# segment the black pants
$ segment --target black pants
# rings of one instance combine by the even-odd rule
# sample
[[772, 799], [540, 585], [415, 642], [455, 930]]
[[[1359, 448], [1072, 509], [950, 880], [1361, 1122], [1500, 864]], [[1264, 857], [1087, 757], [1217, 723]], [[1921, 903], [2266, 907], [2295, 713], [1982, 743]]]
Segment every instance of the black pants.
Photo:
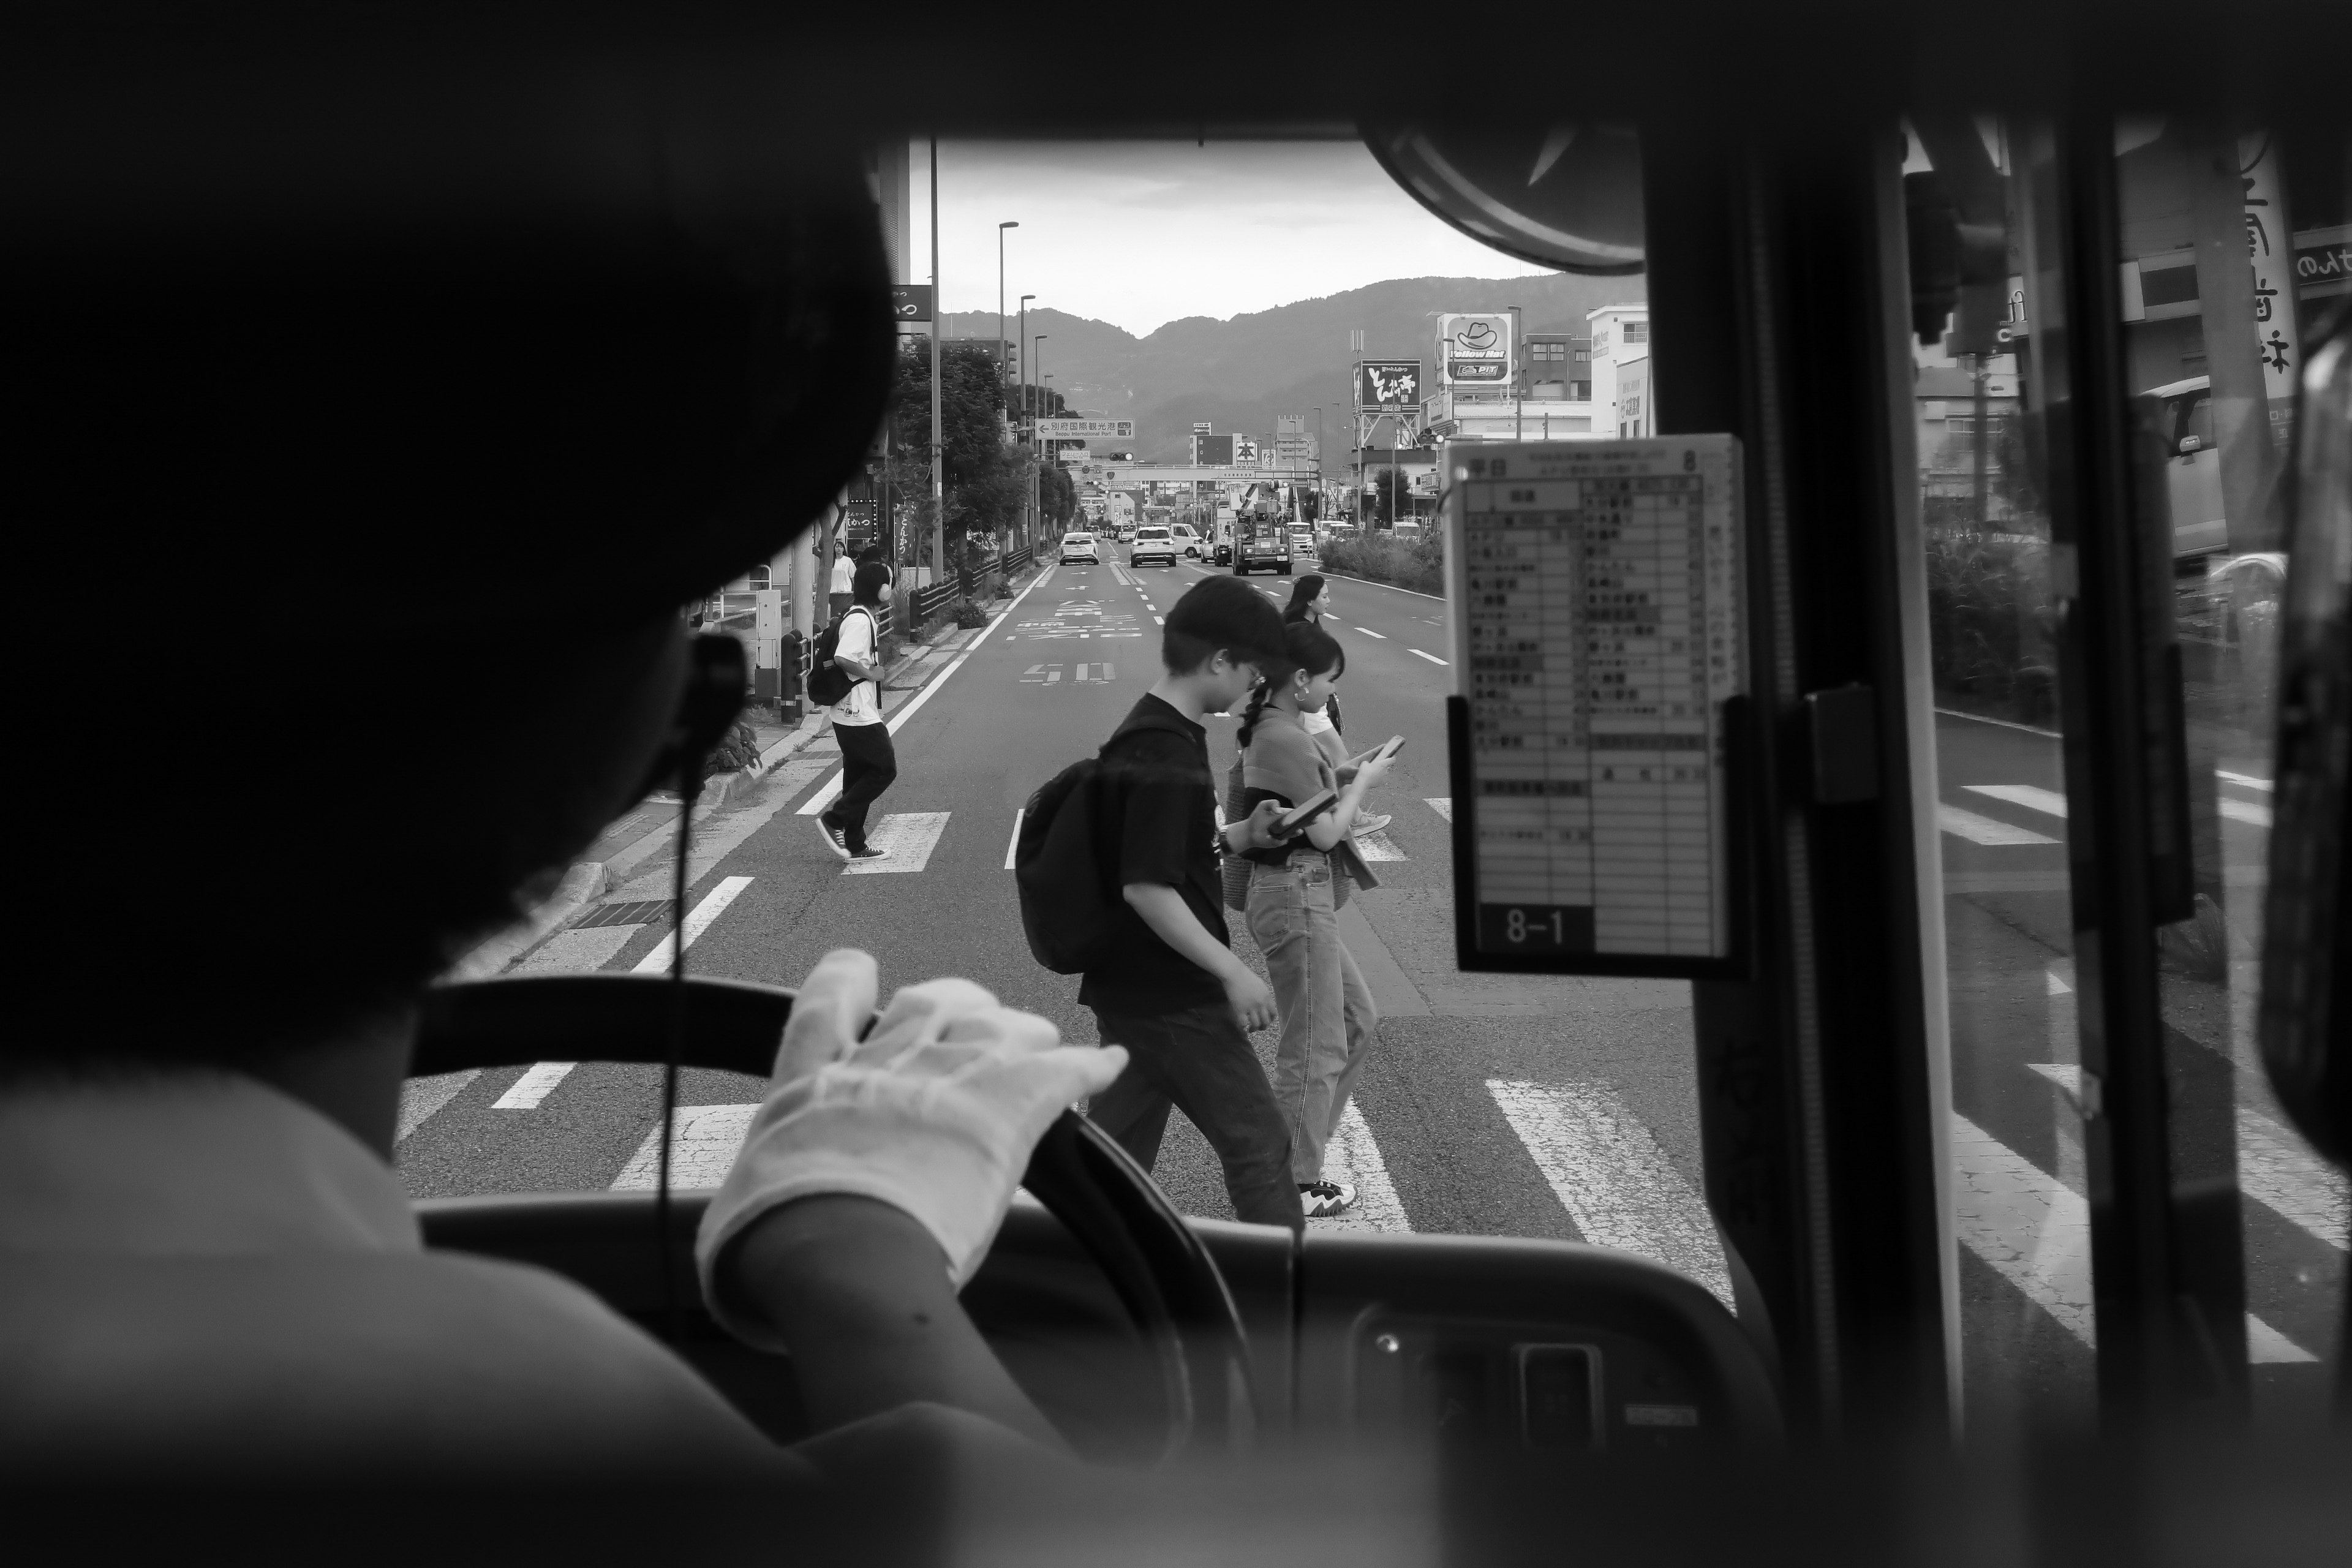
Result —
[[887, 724], [844, 725], [836, 722], [833, 728], [844, 759], [844, 785], [840, 795], [826, 816], [842, 827], [848, 847], [855, 852], [866, 847], [866, 828], [868, 811], [873, 802], [896, 780], [897, 769], [894, 748]]
[[1089, 1101], [1088, 1116], [1147, 1171], [1155, 1164], [1171, 1103], [1193, 1122], [1218, 1155], [1236, 1215], [1243, 1221], [1304, 1229], [1303, 1208], [1290, 1168], [1292, 1138], [1263, 1068], [1230, 1005], [1223, 1002], [1133, 1016], [1094, 1008], [1103, 1042], [1126, 1047], [1131, 1062], [1118, 1080]]

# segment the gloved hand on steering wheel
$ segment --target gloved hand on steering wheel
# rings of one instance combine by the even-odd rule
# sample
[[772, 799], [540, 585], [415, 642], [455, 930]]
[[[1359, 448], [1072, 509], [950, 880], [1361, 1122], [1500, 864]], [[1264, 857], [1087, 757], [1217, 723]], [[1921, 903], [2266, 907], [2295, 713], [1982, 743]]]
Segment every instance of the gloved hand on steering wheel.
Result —
[[917, 1219], [939, 1243], [950, 1280], [960, 1289], [984, 1258], [1040, 1136], [1064, 1109], [1113, 1083], [1128, 1061], [1124, 1048], [1063, 1046], [1052, 1022], [1001, 1005], [988, 991], [968, 981], [943, 978], [900, 989], [861, 1042], [878, 995], [877, 966], [871, 954], [845, 948], [822, 958], [799, 991], [775, 1062], [770, 1091], [725, 1182], [705, 1214], [696, 1246], [697, 1269], [714, 1316], [748, 1342], [782, 1349], [772, 1327], [719, 1288], [717, 1264], [727, 1247], [758, 1219], [784, 1204], [817, 1194], [851, 1194], [890, 1204]]

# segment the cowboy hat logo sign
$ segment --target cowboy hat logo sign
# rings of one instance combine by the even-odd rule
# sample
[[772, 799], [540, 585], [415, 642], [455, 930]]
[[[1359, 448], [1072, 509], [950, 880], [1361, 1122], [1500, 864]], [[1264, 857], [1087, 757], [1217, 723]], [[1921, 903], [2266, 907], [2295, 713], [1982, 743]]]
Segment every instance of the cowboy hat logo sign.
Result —
[[1440, 372], [1446, 384], [1495, 384], [1509, 380], [1511, 373], [1511, 343], [1508, 316], [1491, 314], [1448, 314], [1439, 317]]

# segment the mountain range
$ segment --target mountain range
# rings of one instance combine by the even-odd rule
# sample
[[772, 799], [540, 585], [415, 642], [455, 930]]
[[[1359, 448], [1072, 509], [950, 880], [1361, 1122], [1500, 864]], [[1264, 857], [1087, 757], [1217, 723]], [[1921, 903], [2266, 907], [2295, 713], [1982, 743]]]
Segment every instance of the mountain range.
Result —
[[[1072, 407], [1094, 416], [1136, 419], [1135, 456], [1143, 461], [1181, 461], [1195, 421], [1208, 421], [1218, 432], [1270, 435], [1277, 414], [1311, 414], [1321, 405], [1327, 458], [1344, 452], [1351, 439], [1341, 410], [1349, 396], [1350, 330], [1365, 331], [1366, 358], [1421, 361], [1426, 386], [1434, 354], [1435, 314], [1444, 311], [1497, 311], [1517, 305], [1527, 331], [1585, 331], [1586, 313], [1603, 305], [1645, 300], [1644, 278], [1555, 274], [1507, 279], [1430, 277], [1391, 280], [1224, 320], [1196, 316], [1169, 321], [1142, 338], [1106, 322], [1048, 309], [1029, 311], [1028, 333], [1046, 337], [1031, 369], [1046, 374]], [[999, 320], [992, 312], [947, 313], [945, 338], [996, 341]], [[1007, 318], [1004, 331], [1017, 336], [1019, 318]]]

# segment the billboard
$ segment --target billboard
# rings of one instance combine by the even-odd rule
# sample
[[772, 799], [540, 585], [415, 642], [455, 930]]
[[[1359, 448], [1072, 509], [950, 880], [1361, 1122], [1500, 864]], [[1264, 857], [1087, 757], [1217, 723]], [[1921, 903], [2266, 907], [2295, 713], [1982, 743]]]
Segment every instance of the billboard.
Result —
[[1444, 313], [1438, 319], [1439, 374], [1442, 386], [1494, 386], [1511, 383], [1513, 347], [1510, 318], [1507, 313]]
[[1385, 407], [1394, 405], [1417, 406], [1420, 401], [1419, 380], [1421, 367], [1418, 362], [1362, 362], [1358, 367], [1358, 402], [1364, 408]]
[[929, 284], [898, 284], [890, 288], [893, 316], [900, 322], [929, 323], [932, 319], [932, 289]]

